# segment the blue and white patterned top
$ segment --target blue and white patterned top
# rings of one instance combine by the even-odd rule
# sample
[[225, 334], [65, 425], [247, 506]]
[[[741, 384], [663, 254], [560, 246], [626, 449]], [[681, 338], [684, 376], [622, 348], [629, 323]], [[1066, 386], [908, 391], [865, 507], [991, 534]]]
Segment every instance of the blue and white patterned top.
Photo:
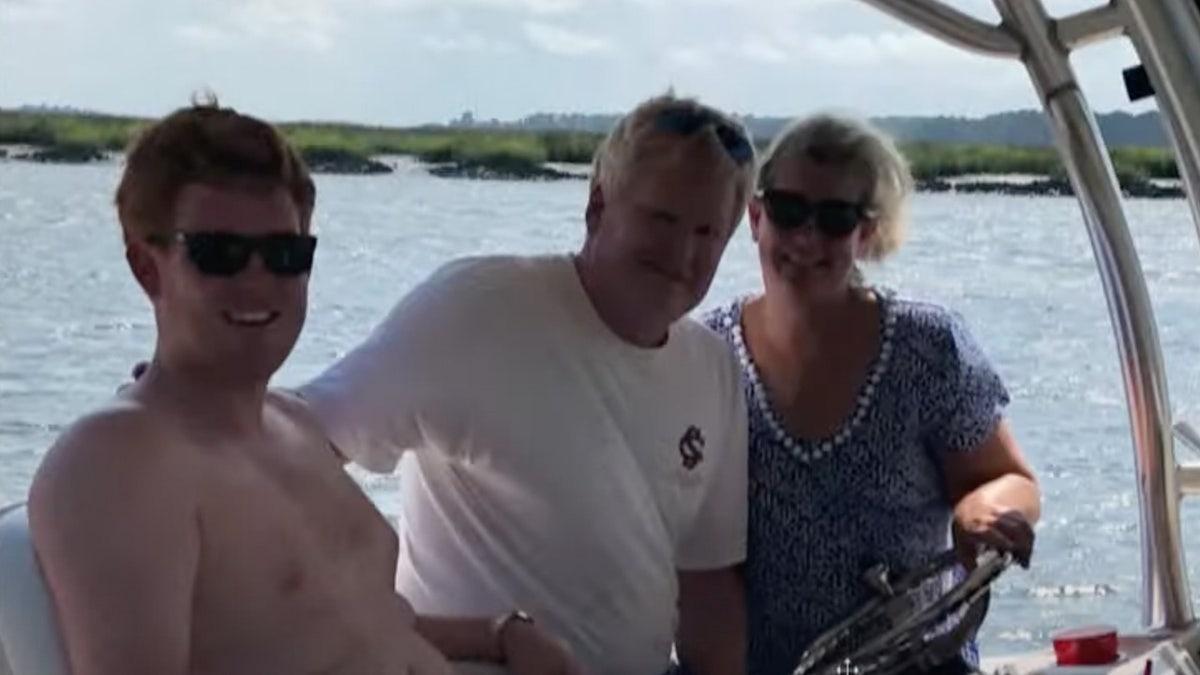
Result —
[[[953, 513], [938, 465], [938, 454], [973, 449], [992, 432], [1009, 400], [1006, 388], [958, 314], [937, 305], [897, 298], [891, 290], [873, 289], [880, 299], [882, 340], [854, 410], [837, 432], [825, 439], [797, 439], [786, 431], [775, 414], [742, 337], [741, 313], [745, 297], [706, 313], [703, 320], [729, 341], [741, 361], [749, 414], [749, 527], [746, 565], [749, 675], [791, 674], [808, 644], [872, 596], [861, 577], [866, 568], [883, 561], [895, 572], [917, 566], [949, 547]], [[972, 666], [979, 660], [973, 643], [963, 653]]]

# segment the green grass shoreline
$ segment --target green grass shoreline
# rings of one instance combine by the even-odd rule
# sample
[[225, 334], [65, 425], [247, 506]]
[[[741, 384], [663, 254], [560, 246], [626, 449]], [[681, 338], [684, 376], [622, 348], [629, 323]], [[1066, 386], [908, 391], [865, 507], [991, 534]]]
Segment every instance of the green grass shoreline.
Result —
[[[411, 156], [424, 163], [450, 166], [446, 175], [489, 174], [505, 177], [556, 177], [556, 172], [545, 168], [546, 163], [587, 164], [602, 136], [583, 132], [426, 127], [400, 128], [346, 124], [301, 122], [278, 124], [281, 129], [301, 150], [317, 172], [372, 173], [392, 170], [373, 159], [385, 155]], [[40, 154], [27, 158], [48, 161], [85, 161], [123, 150], [147, 120], [139, 118], [67, 113], [0, 110], [0, 145], [27, 145], [40, 149]], [[1020, 174], [1044, 176], [1051, 190], [1065, 186], [1063, 166], [1054, 149], [995, 145], [922, 143], [902, 143], [915, 175], [925, 189], [944, 187], [947, 178]], [[1140, 192], [1153, 179], [1177, 179], [1180, 174], [1168, 149], [1123, 147], [1111, 150], [1111, 158], [1121, 184], [1129, 192]], [[760, 148], [770, 139], [757, 139]]]

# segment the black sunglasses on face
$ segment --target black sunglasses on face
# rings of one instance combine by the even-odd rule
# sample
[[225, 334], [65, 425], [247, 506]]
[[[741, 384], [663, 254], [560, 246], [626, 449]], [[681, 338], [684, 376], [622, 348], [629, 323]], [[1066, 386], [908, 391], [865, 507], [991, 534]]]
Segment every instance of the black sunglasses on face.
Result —
[[844, 238], [853, 232], [862, 220], [870, 215], [869, 210], [864, 204], [835, 199], [812, 201], [802, 194], [774, 189], [759, 190], [757, 195], [762, 202], [769, 218], [776, 228], [782, 231], [792, 231], [797, 230], [809, 224], [825, 237], [836, 239]]
[[295, 233], [281, 233], [253, 236], [224, 232], [178, 232], [150, 237], [152, 243], [164, 244], [172, 242], [182, 242], [189, 261], [204, 275], [226, 277], [238, 274], [247, 267], [253, 254], [258, 252], [267, 270], [278, 276], [290, 277], [303, 275], [311, 271], [317, 240], [315, 236]]
[[738, 166], [753, 160], [754, 150], [750, 142], [742, 132], [712, 112], [681, 108], [667, 108], [659, 113], [655, 120], [655, 130], [689, 136], [705, 126], [711, 126], [728, 155]]

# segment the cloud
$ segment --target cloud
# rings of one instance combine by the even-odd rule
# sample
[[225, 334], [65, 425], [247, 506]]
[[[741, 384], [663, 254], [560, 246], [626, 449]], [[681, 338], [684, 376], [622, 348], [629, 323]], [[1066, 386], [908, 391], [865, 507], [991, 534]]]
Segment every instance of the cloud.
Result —
[[687, 68], [698, 68], [712, 65], [716, 50], [693, 47], [675, 47], [667, 50], [664, 57], [669, 64]]
[[[452, 117], [468, 106], [484, 117], [515, 118], [535, 110], [606, 109], [671, 84], [739, 110], [768, 112], [812, 105], [854, 106], [871, 115], [892, 112], [972, 114], [1036, 104], [1024, 70], [1017, 62], [969, 55], [930, 39], [859, 0], [0, 0], [0, 99], [4, 104], [51, 100], [118, 111], [157, 110], [199, 81], [246, 94], [247, 105], [282, 118], [335, 118], [405, 124]], [[1078, 54], [1079, 73], [1097, 110], [1128, 106], [1116, 71], [1137, 60], [1130, 47], [1114, 55], [1104, 45]], [[995, 13], [990, 0], [947, 0], [983, 20]], [[554, 87], [514, 81], [511, 73], [543, 70], [554, 79]], [[103, 72], [139, 72], [132, 84], [103, 85]], [[47, 34], [65, 36], [65, 47], [43, 38]], [[405, 78], [391, 75], [395, 63], [405, 64]], [[1058, 0], [1058, 5], [1092, 3], [1097, 0]], [[20, 53], [31, 57], [19, 63], [10, 56]]]
[[692, 45], [671, 47], [665, 51], [663, 57], [667, 64], [684, 68], [708, 68], [720, 63], [727, 63], [733, 61], [745, 61], [760, 64], [783, 64], [789, 62], [794, 55], [768, 36], [756, 35], [749, 35], [739, 42], [723, 41], [711, 42], [703, 46]]
[[0, 23], [7, 24], [22, 22], [31, 22], [46, 21], [66, 18], [66, 0], [0, 0]]
[[[385, 20], [370, 15], [382, 13], [407, 13], [429, 10], [441, 11], [445, 16], [456, 17], [462, 9], [487, 8], [533, 15], [564, 14], [583, 7], [586, 0], [220, 0], [201, 6], [212, 14], [210, 22], [191, 22], [179, 26], [171, 32], [181, 42], [204, 48], [226, 47], [237, 41], [272, 41], [289, 47], [317, 52], [328, 52], [334, 49], [338, 39], [353, 22], [367, 20]], [[525, 25], [526, 37], [536, 45], [552, 53], [575, 55], [603, 51], [604, 41], [548, 24], [533, 22]], [[512, 44], [474, 34], [450, 37], [427, 36], [420, 41], [422, 47], [435, 52], [491, 52], [512, 50]], [[0, 0], [0, 2], [61, 2], [66, 0]]]
[[408, 11], [426, 9], [442, 9], [456, 7], [482, 7], [533, 14], [559, 14], [577, 10], [585, 7], [585, 0], [323, 0], [328, 4], [356, 4], [367, 8]]
[[759, 0], [755, 2], [750, 2], [746, 0], [623, 0], [625, 3], [655, 8], [663, 7], [694, 8], [702, 6], [729, 6], [747, 10], [764, 9], [768, 10], [785, 9], [791, 11], [805, 11], [838, 4], [844, 4], [846, 0]]
[[248, 35], [257, 39], [270, 38], [283, 43], [322, 52], [327, 51], [333, 46], [334, 38], [333, 34], [338, 26], [338, 15], [332, 3], [325, 0], [244, 0], [233, 8], [229, 21]]
[[737, 49], [737, 54], [746, 60], [763, 63], [786, 63], [789, 59], [789, 53], [768, 39], [754, 38], [747, 38]]
[[535, 14], [555, 14], [571, 12], [586, 8], [590, 9], [600, 5], [632, 5], [644, 8], [675, 7], [724, 6], [749, 9], [756, 5], [760, 7], [794, 10], [803, 10], [832, 5], [846, 0], [758, 0], [757, 4], [742, 0], [450, 0], [324, 0], [332, 4], [358, 3], [374, 7], [405, 10], [450, 7], [484, 7]]
[[505, 53], [513, 51], [513, 45], [505, 41], [490, 39], [476, 33], [469, 33], [452, 37], [427, 35], [420, 38], [419, 45], [426, 50], [438, 53], [450, 53], [459, 52], [478, 53], [482, 52]]
[[206, 49], [218, 50], [226, 48], [231, 44], [233, 40], [230, 32], [222, 30], [212, 25], [196, 23], [177, 26], [171, 30], [171, 34], [177, 41]]
[[525, 34], [530, 43], [542, 50], [549, 53], [564, 56], [582, 56], [609, 52], [612, 48], [611, 42], [606, 38], [576, 31], [559, 26], [537, 21], [526, 21], [524, 25]]
[[856, 67], [902, 64], [929, 65], [960, 62], [963, 55], [954, 48], [926, 35], [910, 30], [888, 31], [871, 34], [807, 34], [776, 30], [749, 35], [739, 42], [720, 41], [698, 46], [676, 46], [663, 53], [668, 63], [683, 66], [704, 66], [719, 60], [739, 60], [767, 64], [781, 64], [790, 62], [823, 63], [836, 67]]
[[792, 44], [799, 45], [806, 60], [821, 61], [839, 66], [867, 66], [902, 63], [911, 64], [931, 64], [962, 60], [962, 52], [940, 40], [919, 32], [910, 31], [891, 31], [872, 34], [810, 35], [795, 40]]
[[244, 41], [270, 41], [287, 48], [318, 52], [329, 52], [334, 46], [336, 33], [342, 24], [337, 6], [358, 0], [225, 0], [204, 7], [217, 15], [209, 21], [197, 21], [181, 24], [171, 30], [172, 37], [183, 43], [208, 49], [225, 48]]

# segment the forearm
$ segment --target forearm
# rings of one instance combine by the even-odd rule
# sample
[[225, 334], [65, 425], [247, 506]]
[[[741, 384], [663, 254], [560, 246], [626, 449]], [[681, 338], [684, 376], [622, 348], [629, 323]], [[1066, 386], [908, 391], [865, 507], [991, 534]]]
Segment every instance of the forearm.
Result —
[[680, 574], [679, 628], [675, 641], [679, 660], [692, 675], [738, 675], [745, 672], [746, 626], [744, 594], [742, 575], [736, 567], [722, 570], [703, 572], [684, 572]]
[[500, 642], [496, 633], [493, 618], [460, 618], [425, 616], [417, 616], [415, 630], [442, 653], [450, 661], [501, 662], [503, 656]]
[[1018, 473], [1009, 473], [984, 483], [964, 497], [974, 497], [1003, 509], [1019, 511], [1031, 525], [1036, 523], [1040, 517], [1041, 495], [1039, 486], [1033, 479]]

